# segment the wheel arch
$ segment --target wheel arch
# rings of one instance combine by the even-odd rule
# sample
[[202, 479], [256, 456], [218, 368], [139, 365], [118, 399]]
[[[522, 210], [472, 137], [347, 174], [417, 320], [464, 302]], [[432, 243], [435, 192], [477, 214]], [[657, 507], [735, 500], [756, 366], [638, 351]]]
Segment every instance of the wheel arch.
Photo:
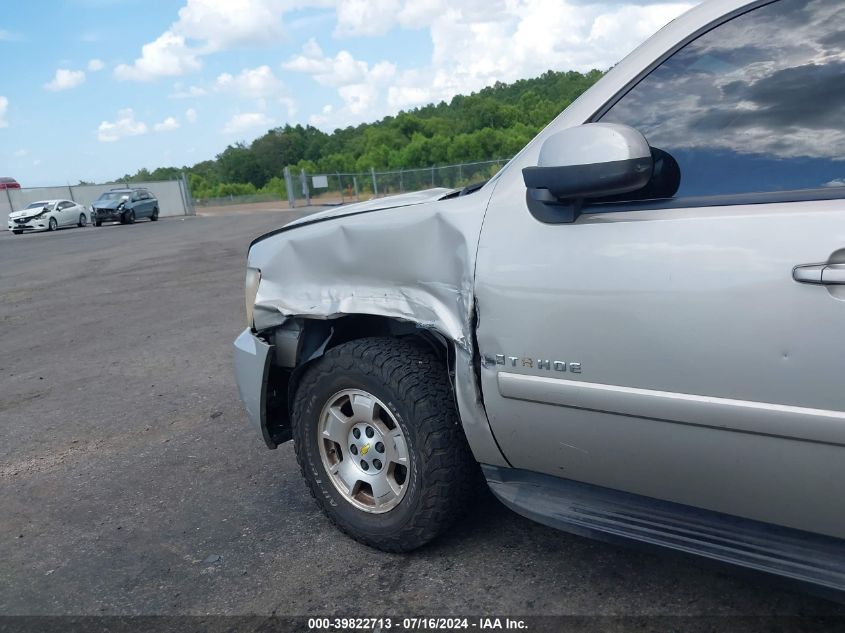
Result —
[[350, 314], [330, 319], [308, 318], [290, 318], [281, 326], [262, 334], [273, 346], [267, 388], [267, 431], [268, 445], [272, 448], [290, 439], [290, 417], [294, 395], [305, 370], [331, 349], [352, 340], [376, 337], [402, 338], [414, 337], [430, 346], [443, 361], [444, 369], [449, 372], [454, 392], [454, 344], [436, 330], [421, 328], [416, 323], [379, 315], [363, 314]]
[[443, 370], [448, 373], [450, 386], [466, 438], [477, 461], [504, 467], [509, 466], [492, 433], [483, 403], [478, 376], [478, 354], [467, 350], [438, 330], [414, 322], [381, 315], [363, 314], [349, 314], [329, 319], [309, 318], [293, 318], [286, 320], [283, 325], [262, 334], [273, 347], [267, 384], [265, 441], [271, 449], [291, 439], [291, 412], [294, 397], [304, 371], [332, 348], [352, 340], [375, 337], [407, 338], [412, 337], [429, 346], [443, 363]]

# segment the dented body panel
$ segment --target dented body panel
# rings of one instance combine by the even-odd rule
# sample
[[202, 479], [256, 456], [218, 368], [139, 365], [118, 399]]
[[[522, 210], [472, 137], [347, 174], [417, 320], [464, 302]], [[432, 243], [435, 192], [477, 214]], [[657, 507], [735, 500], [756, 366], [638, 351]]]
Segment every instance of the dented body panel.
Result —
[[250, 329], [245, 329], [237, 338], [234, 343], [234, 369], [240, 396], [246, 410], [248, 419], [269, 445], [274, 446], [269, 436], [266, 417], [267, 413], [266, 400], [268, 376], [270, 367], [272, 347], [261, 339], [253, 335]]
[[331, 210], [329, 215], [310, 216], [278, 232], [256, 240], [249, 251], [248, 266], [262, 270], [254, 308], [254, 326], [259, 335], [294, 319], [334, 320], [350, 315], [372, 315], [409, 323], [417, 328], [434, 331], [453, 345], [456, 400], [475, 459], [485, 463], [506, 466], [489, 428], [473, 368], [475, 309], [473, 291], [474, 261], [489, 190], [482, 190], [471, 195], [438, 200], [451, 191], [441, 189], [395, 199], [402, 206], [390, 207], [391, 198]]

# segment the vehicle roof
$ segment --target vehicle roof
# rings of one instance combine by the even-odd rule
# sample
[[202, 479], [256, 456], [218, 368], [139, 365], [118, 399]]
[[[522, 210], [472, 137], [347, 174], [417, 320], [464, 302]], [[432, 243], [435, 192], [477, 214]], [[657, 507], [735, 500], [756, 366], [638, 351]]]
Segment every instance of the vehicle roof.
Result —
[[17, 183], [16, 179], [15, 179], [11, 177], [0, 177], [0, 183], [6, 184], [13, 183]]
[[38, 200], [27, 203], [27, 206], [35, 204], [42, 204], [44, 205], [57, 203], [62, 202], [73, 202], [66, 199], [48, 199], [46, 200]]

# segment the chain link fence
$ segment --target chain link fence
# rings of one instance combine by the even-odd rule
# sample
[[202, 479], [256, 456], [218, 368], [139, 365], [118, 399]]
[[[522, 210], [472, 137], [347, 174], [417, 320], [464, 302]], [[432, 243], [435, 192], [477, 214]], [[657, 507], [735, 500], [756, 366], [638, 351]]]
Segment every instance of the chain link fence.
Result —
[[384, 171], [372, 169], [368, 172], [350, 173], [337, 172], [333, 173], [312, 174], [301, 170], [297, 174], [294, 168], [288, 168], [285, 172], [289, 206], [318, 205], [337, 205], [439, 187], [455, 189], [483, 182], [497, 173], [510, 159], [502, 159], [432, 167]]
[[277, 210], [308, 206], [333, 206], [439, 187], [456, 189], [486, 181], [498, 172], [510, 159], [501, 159], [422, 168], [391, 170], [372, 170], [365, 172], [347, 173], [343, 172], [325, 173], [311, 173], [292, 167], [285, 168], [282, 187], [275, 194], [262, 191], [254, 193], [207, 198], [198, 197], [192, 200], [200, 213], [220, 213]]
[[56, 199], [73, 201], [89, 208], [102, 193], [117, 188], [145, 188], [158, 200], [161, 217], [194, 215], [194, 205], [186, 179], [183, 177], [176, 180], [144, 182], [123, 181], [101, 184], [86, 184], [7, 189], [0, 191], [0, 216], [5, 216], [14, 211], [20, 210], [33, 202]]

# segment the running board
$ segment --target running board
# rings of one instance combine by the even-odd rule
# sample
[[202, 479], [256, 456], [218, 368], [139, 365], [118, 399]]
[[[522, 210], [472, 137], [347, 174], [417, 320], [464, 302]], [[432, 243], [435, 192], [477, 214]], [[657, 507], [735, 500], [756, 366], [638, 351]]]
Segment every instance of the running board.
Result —
[[521, 515], [545, 525], [584, 536], [612, 541], [635, 541], [779, 576], [834, 592], [840, 601], [845, 591], [845, 540], [815, 534], [601, 487], [523, 470], [482, 465], [484, 474], [493, 493], [507, 506]]

